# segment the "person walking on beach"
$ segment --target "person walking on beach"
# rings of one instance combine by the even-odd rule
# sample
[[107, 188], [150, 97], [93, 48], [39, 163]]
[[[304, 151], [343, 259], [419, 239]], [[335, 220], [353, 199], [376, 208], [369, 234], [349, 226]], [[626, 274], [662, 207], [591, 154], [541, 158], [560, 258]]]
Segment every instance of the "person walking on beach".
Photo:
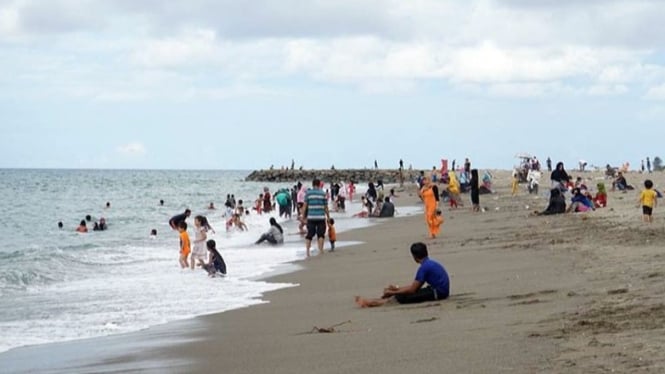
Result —
[[179, 224], [178, 229], [180, 237], [180, 253], [179, 262], [182, 269], [186, 269], [189, 265], [188, 261], [188, 257], [191, 251], [190, 243], [190, 239], [187, 232], [187, 223], [184, 221], [180, 221]]
[[552, 162], [550, 157], [548, 156], [547, 160], [546, 160], [548, 171], [548, 172], [552, 172]]
[[423, 185], [419, 192], [419, 197], [423, 200], [425, 207], [425, 220], [427, 224], [430, 238], [435, 238], [439, 233], [441, 224], [437, 225], [436, 213], [438, 205], [433, 187], [434, 187], [429, 177], [423, 177]]
[[[410, 250], [413, 260], [420, 265], [416, 273], [415, 278], [410, 285], [400, 287], [396, 285], [390, 285], [385, 288], [381, 298], [375, 299], [366, 299], [359, 296], [354, 297], [356, 304], [362, 308], [375, 307], [384, 305], [393, 299], [401, 304], [409, 304], [448, 299], [450, 292], [450, 280], [447, 272], [443, 265], [436, 261], [429, 258], [427, 247], [423, 242], [411, 244]], [[427, 283], [427, 287], [422, 287]]]
[[653, 188], [653, 182], [648, 179], [644, 183], [645, 188], [641, 193], [639, 199], [638, 204], [641, 204], [643, 212], [643, 222], [648, 223], [653, 223], [653, 210], [657, 205], [657, 192]]
[[178, 231], [180, 226], [180, 222], [185, 222], [187, 218], [191, 215], [191, 210], [187, 208], [184, 212], [184, 213], [173, 216], [169, 221], [169, 224], [172, 229]]
[[320, 255], [323, 254], [323, 248], [326, 230], [326, 223], [329, 218], [328, 206], [325, 194], [321, 188], [321, 181], [318, 179], [313, 179], [312, 188], [308, 189], [305, 198], [301, 219], [306, 220], [307, 233], [306, 236], [306, 256], [310, 257], [311, 242], [314, 236], [317, 235], [317, 247]]

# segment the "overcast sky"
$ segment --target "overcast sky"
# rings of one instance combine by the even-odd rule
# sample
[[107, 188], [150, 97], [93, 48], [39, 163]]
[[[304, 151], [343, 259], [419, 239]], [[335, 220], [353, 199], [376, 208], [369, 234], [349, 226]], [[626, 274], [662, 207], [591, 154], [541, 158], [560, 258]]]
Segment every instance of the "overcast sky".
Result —
[[378, 160], [380, 166], [395, 167], [400, 158], [417, 168], [438, 165], [440, 158], [471, 158], [478, 167], [510, 168], [518, 151], [572, 164], [583, 158], [596, 165], [629, 161], [634, 165], [647, 156], [665, 155], [665, 0], [483, 0], [479, 1], [413, 0], [256, 0], [252, 1], [222, 0], [0, 0], [0, 167], [99, 168], [248, 169], [295, 164], [310, 167], [365, 167]]

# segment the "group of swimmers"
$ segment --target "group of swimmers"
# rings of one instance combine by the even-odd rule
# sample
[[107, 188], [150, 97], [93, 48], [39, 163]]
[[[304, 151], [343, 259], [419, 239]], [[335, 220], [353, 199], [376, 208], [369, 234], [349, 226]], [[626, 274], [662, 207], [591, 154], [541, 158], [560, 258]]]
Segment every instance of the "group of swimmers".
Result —
[[[75, 230], [78, 233], [89, 233], [88, 224], [90, 222], [92, 222], [92, 215], [86, 215], [84, 219], [81, 220], [79, 224]], [[101, 217], [98, 221], [94, 221], [92, 231], [104, 231], [108, 229], [108, 226], [105, 218]], [[57, 225], [59, 229], [63, 229], [64, 225], [62, 221], [59, 221]], [[110, 202], [106, 202], [106, 209], [110, 208]]]

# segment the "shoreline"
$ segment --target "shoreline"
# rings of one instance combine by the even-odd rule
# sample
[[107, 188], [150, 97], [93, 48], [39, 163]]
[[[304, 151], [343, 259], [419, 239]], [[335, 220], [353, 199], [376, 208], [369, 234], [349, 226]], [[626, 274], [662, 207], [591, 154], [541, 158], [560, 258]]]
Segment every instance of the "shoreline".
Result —
[[[74, 367], [79, 368], [108, 360], [115, 361], [114, 357], [129, 354], [137, 345], [142, 349], [150, 350], [187, 340], [181, 338], [179, 333], [170, 334], [174, 331], [186, 332], [191, 329], [195, 329], [202, 318], [246, 309], [268, 303], [266, 295], [285, 289], [296, 288], [300, 285], [296, 282], [281, 282], [277, 279], [303, 271], [308, 259], [303, 258], [278, 265], [269, 272], [246, 279], [253, 281], [262, 281], [275, 284], [283, 283], [288, 285], [275, 290], [267, 291], [260, 297], [254, 299], [257, 303], [242, 306], [231, 309], [198, 315], [183, 319], [156, 324], [139, 330], [107, 335], [89, 337], [21, 346], [12, 348], [6, 351], [0, 352], [0, 366], [8, 369], [12, 372], [29, 372], [47, 370], [51, 372], [68, 372]], [[35, 356], [43, 357], [49, 355], [49, 351], [59, 352], [57, 356], [64, 360], [52, 359], [46, 360], [49, 366], [34, 366], [24, 367], [20, 363]], [[89, 344], [105, 346], [111, 352], [104, 352], [94, 349], [90, 351], [91, 355], [82, 359], [79, 352], [87, 350]], [[360, 227], [338, 231], [339, 234], [370, 228], [381, 224], [382, 220], [370, 218], [376, 222], [367, 223]], [[343, 240], [336, 243], [336, 249], [355, 247], [364, 243], [360, 241]], [[148, 367], [155, 366], [151, 360], [143, 363]], [[411, 216], [407, 214], [403, 216], [396, 216], [395, 219], [401, 219]], [[414, 205], [404, 205], [405, 208], [416, 209]], [[113, 371], [117, 370], [114, 363], [114, 368], [107, 369]]]
[[[266, 281], [299, 285], [263, 293], [265, 303], [167, 324], [139, 332], [22, 350], [23, 358], [36, 361], [55, 356], [71, 357], [73, 361], [48, 363], [42, 368], [51, 372], [108, 372], [112, 371], [177, 372], [289, 373], [306, 371], [315, 373], [402, 372], [415, 371], [481, 373], [583, 373], [613, 369], [622, 372], [664, 369], [661, 321], [665, 323], [665, 306], [659, 301], [665, 292], [665, 276], [661, 270], [665, 260], [658, 245], [665, 237], [662, 213], [652, 227], [642, 225], [634, 205], [635, 193], [610, 192], [610, 207], [587, 214], [573, 214], [545, 217], [530, 217], [532, 210], [544, 208], [547, 199], [522, 193], [511, 198], [504, 175], [494, 183], [503, 185], [498, 195], [481, 196], [481, 206], [488, 208], [486, 213], [471, 214], [469, 205], [454, 212], [444, 207], [445, 222], [440, 239], [426, 240], [426, 230], [421, 214], [393, 220], [382, 220], [382, 224], [344, 232], [340, 239], [365, 243], [293, 263], [303, 268], [295, 272], [276, 274]], [[407, 248], [414, 241], [426, 241], [432, 257], [442, 262], [451, 276], [451, 296], [449, 300], [412, 305], [394, 305], [371, 309], [359, 309], [352, 300], [355, 295], [374, 297], [389, 283], [403, 284], [412, 280], [416, 269]], [[314, 328], [335, 327], [335, 333], [317, 333]], [[399, 202], [417, 199], [408, 190]], [[599, 175], [588, 173], [590, 180], [600, 180]]]

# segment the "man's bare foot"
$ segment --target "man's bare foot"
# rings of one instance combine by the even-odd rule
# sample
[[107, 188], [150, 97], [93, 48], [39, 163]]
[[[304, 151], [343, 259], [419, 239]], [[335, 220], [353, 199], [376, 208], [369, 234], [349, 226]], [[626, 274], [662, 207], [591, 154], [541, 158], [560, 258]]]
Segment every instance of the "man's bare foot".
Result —
[[367, 308], [370, 306], [367, 300], [366, 300], [359, 296], [355, 296], [355, 301], [358, 306], [362, 308]]

